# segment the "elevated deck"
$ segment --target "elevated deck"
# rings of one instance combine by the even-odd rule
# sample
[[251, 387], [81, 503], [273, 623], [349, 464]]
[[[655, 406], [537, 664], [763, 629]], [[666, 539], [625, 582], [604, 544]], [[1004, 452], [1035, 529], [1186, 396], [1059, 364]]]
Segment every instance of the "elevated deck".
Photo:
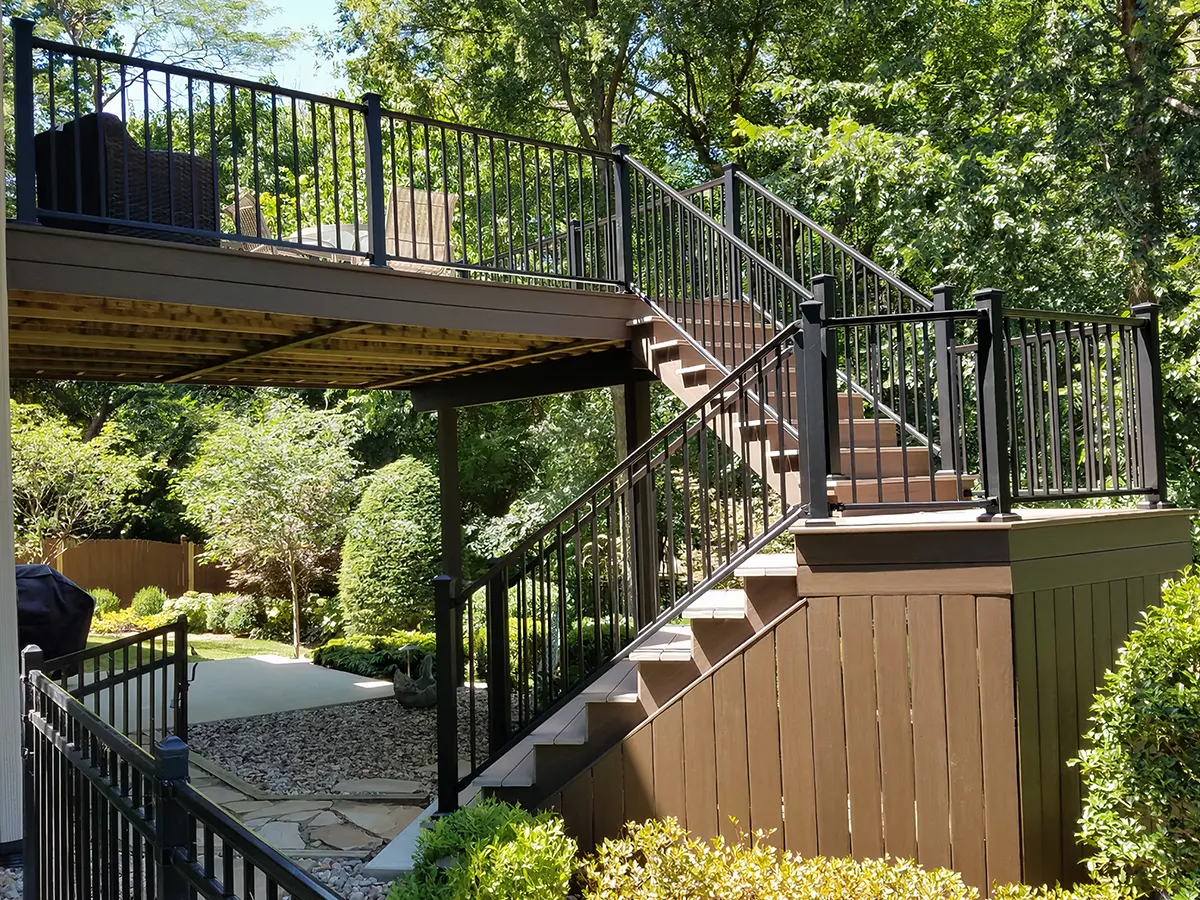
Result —
[[404, 388], [581, 355], [622, 353], [630, 338], [629, 321], [644, 307], [630, 294], [508, 283], [119, 236], [10, 224], [8, 239], [12, 377], [147, 382], [359, 388]]

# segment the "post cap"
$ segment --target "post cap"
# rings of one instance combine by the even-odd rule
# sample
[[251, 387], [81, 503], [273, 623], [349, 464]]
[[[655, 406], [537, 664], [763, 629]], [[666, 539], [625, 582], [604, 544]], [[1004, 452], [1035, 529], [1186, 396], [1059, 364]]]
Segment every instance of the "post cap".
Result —
[[622, 143], [613, 146], [612, 153], [618, 156], [624, 156], [630, 154], [630, 148], [627, 144]]

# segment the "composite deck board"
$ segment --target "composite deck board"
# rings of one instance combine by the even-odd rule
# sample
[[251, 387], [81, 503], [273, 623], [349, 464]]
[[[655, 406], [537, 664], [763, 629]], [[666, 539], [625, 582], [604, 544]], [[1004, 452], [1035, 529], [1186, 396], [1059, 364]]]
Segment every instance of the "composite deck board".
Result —
[[882, 793], [875, 670], [875, 654], [870, 596], [860, 595], [840, 598], [840, 614], [846, 731], [846, 744], [852, 853], [859, 858], [882, 857], [884, 850], [881, 798]]
[[[766, 841], [782, 849], [784, 845], [782, 806], [783, 796], [780, 741], [780, 721], [777, 688], [776, 640], [775, 629], [770, 629], [745, 653], [744, 664], [746, 693], [745, 704], [750, 800], [750, 818], [748, 830], [768, 832]], [[785, 652], [793, 652], [791, 648], [785, 648]]]
[[1013, 645], [1011, 627], [1013, 612], [1010, 598], [982, 596], [976, 600], [980, 707], [980, 734], [982, 745], [982, 783], [985, 811], [987, 883], [1015, 883], [1021, 879], [1021, 850], [1020, 846], [1018, 756], [1013, 724], [1016, 720]]
[[818, 836], [818, 850], [823, 855], [842, 856], [851, 854], [851, 845], [847, 806], [848, 783], [838, 607], [839, 597], [821, 597], [809, 599], [809, 654]]
[[914, 858], [917, 853], [916, 823], [913, 810], [916, 802], [907, 629], [905, 596], [877, 596], [873, 598], [875, 642], [875, 663], [879, 712], [880, 769], [883, 804], [884, 848], [887, 854], [899, 858]]
[[942, 597], [942, 610], [951, 833], [953, 842], [952, 861], [955, 870], [961, 872], [969, 884], [986, 883], [986, 877], [983, 780], [981, 767], [980, 700], [977, 660], [977, 633], [975, 597], [950, 595]]
[[951, 866], [948, 756], [941, 618], [941, 598], [937, 595], [913, 595], [908, 598], [912, 675], [914, 744], [921, 749], [915, 760], [917, 839], [921, 857], [927, 866]]
[[729, 841], [737, 841], [742, 833], [747, 832], [750, 821], [750, 800], [746, 714], [746, 688], [742, 658], [740, 657], [720, 667], [712, 674], [716, 765], [717, 797], [720, 833]]
[[811, 699], [809, 671], [808, 611], [805, 607], [786, 619], [776, 629], [777, 663], [778, 669], [780, 755], [783, 782], [784, 832], [786, 845], [801, 856], [817, 856], [818, 846]]

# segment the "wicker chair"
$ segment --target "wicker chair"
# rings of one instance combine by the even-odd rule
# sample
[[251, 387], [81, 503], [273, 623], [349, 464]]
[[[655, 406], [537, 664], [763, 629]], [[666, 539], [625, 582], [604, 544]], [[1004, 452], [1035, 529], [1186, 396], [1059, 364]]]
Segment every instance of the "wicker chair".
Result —
[[[389, 257], [401, 256], [421, 260], [450, 261], [452, 251], [450, 231], [458, 198], [458, 194], [426, 191], [407, 186], [398, 186], [392, 191], [386, 217], [387, 253]], [[455, 270], [451, 267], [389, 259], [388, 266], [393, 269], [439, 275], [455, 275]]]
[[[47, 226], [212, 246], [220, 244], [216, 236], [183, 234], [129, 224], [166, 225], [215, 233], [217, 229], [213, 162], [184, 152], [145, 150], [128, 134], [121, 119], [109, 113], [89, 114], [34, 136], [38, 207], [44, 211], [39, 219]], [[120, 221], [82, 221], [54, 215], [53, 211]]]
[[247, 241], [224, 240], [220, 244], [226, 248], [261, 254], [303, 258], [304, 254], [267, 244], [259, 243], [254, 239], [273, 237], [263, 217], [257, 195], [249, 189], [241, 189], [233, 203], [222, 207], [222, 214], [232, 220], [235, 233], [251, 239]]

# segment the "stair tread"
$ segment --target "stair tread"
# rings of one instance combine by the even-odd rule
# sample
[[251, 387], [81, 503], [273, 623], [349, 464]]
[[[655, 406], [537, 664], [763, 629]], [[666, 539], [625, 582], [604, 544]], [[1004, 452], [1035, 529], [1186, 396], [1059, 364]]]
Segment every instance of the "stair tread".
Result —
[[763, 577], [780, 576], [795, 577], [798, 569], [797, 559], [794, 553], [775, 554], [759, 553], [742, 565], [735, 569], [735, 575], [739, 577]]
[[564, 709], [574, 714], [564, 723], [553, 717], [530, 734], [532, 744], [539, 745], [584, 745], [587, 740], [587, 720], [586, 707], [569, 706]]
[[646, 642], [630, 653], [629, 658], [638, 662], [655, 661], [689, 661], [692, 657], [692, 637], [690, 627], [685, 625], [665, 625], [648, 638]]
[[684, 610], [681, 616], [685, 619], [742, 619], [746, 617], [746, 594], [740, 589], [710, 589]]

